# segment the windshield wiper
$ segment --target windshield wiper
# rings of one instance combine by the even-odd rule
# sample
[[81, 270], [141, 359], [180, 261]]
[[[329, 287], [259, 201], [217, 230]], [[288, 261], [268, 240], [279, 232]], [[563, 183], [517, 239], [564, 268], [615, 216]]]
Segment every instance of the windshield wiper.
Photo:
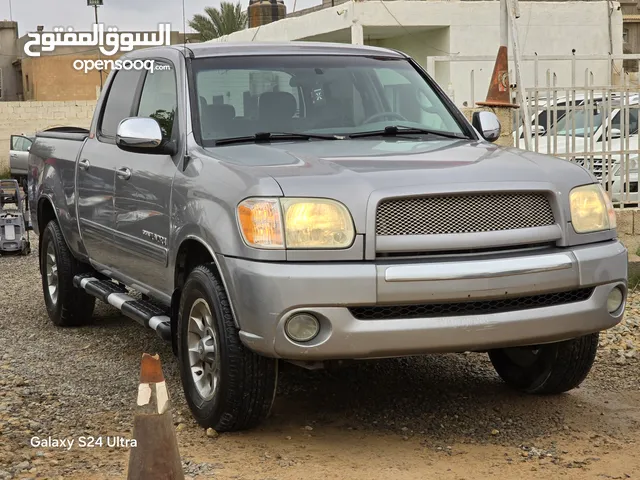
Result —
[[255, 134], [246, 136], [226, 138], [215, 141], [215, 145], [222, 145], [235, 143], [254, 142], [254, 143], [269, 142], [275, 140], [308, 140], [312, 139], [331, 140], [338, 140], [346, 138], [335, 135], [327, 135], [303, 133], [277, 132], [256, 132]]
[[465, 139], [469, 139], [465, 135], [452, 132], [448, 132], [437, 130], [435, 130], [398, 125], [390, 125], [381, 130], [355, 133], [348, 136], [351, 138], [358, 138], [374, 136], [395, 136], [403, 134], [427, 134], [440, 136], [448, 138]]

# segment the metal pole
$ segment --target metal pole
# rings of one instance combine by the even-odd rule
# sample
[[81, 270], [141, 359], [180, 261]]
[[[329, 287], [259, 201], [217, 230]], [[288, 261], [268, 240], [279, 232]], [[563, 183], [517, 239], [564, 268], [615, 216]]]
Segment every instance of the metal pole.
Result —
[[9, 4], [10, 20], [11, 22], [12, 20], [12, 1], [10, 0], [8, 0]]
[[501, 0], [500, 3], [500, 46], [508, 47], [508, 43], [509, 35], [508, 37], [509, 22], [507, 2], [509, 0]]
[[[103, 85], [103, 73], [102, 69], [99, 69], [100, 81], [100, 90], [102, 93]], [[98, 22], [98, 5], [94, 5], [95, 13], [95, 23], [97, 26]], [[98, 47], [98, 52], [99, 60], [102, 60], [101, 55], [100, 49]]]
[[516, 2], [519, 0], [501, 0], [505, 6], [507, 14], [507, 20], [511, 25], [513, 44], [513, 53], [516, 75], [516, 79], [518, 99], [524, 120], [524, 127], [525, 137], [524, 139], [525, 149], [529, 151], [529, 144], [532, 135], [531, 130], [531, 119], [527, 102], [525, 86], [522, 80], [521, 69], [521, 57], [517, 26], [515, 21], [514, 8], [513, 4], [508, 2]]

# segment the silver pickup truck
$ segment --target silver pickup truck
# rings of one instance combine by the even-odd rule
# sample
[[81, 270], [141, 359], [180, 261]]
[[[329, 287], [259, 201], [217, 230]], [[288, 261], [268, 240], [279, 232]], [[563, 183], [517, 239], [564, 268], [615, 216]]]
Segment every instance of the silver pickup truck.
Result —
[[221, 43], [145, 49], [127, 55], [127, 59], [154, 60], [154, 70], [116, 70], [109, 75], [89, 130], [68, 128], [39, 132], [29, 155], [29, 183], [32, 214], [36, 218], [44, 299], [51, 320], [60, 327], [88, 322], [97, 297], [171, 341], [179, 362], [185, 396], [195, 418], [203, 426], [228, 431], [254, 427], [268, 414], [274, 397], [280, 359], [313, 369], [335, 359], [366, 359], [443, 352], [486, 351], [500, 377], [511, 386], [530, 393], [560, 393], [579, 386], [593, 365], [599, 333], [622, 320], [627, 294], [627, 251], [616, 237], [616, 218], [611, 202], [595, 178], [582, 167], [552, 157], [495, 146], [501, 126], [492, 112], [476, 112], [471, 124], [416, 62], [400, 52], [380, 48], [316, 43], [248, 44]]

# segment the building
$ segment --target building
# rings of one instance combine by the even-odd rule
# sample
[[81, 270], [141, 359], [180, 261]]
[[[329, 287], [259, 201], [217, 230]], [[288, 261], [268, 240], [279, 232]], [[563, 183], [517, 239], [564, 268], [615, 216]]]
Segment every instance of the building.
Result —
[[[635, 54], [640, 54], [640, 0], [620, 0], [621, 7], [623, 18], [623, 45], [624, 53]], [[638, 72], [638, 69], [640, 61], [632, 61], [626, 61], [624, 66], [626, 71], [633, 72]]]
[[22, 89], [20, 72], [16, 67], [16, 63], [19, 59], [19, 53], [17, 45], [18, 35], [18, 27], [17, 22], [4, 20], [0, 22], [0, 101], [16, 101], [22, 99]]
[[[413, 1], [407, 0], [385, 1], [324, 0], [322, 5], [290, 14], [282, 20], [241, 31], [216, 39], [211, 42], [248, 41], [323, 41], [373, 45], [401, 50], [409, 54], [432, 73], [438, 82], [460, 106], [470, 105], [485, 98], [499, 43], [499, 15], [500, 3], [496, 1], [453, 1], [431, 0]], [[519, 1], [520, 17], [517, 21], [522, 54], [529, 55], [609, 54], [622, 54], [622, 14], [619, 8], [613, 8], [609, 16], [609, 1]], [[556, 75], [558, 85], [568, 85], [571, 79], [571, 61], [558, 62], [541, 62], [538, 66], [538, 84], [544, 84], [547, 70]], [[577, 78], [584, 79], [586, 67], [592, 71], [595, 84], [605, 84], [610, 73], [610, 62], [606, 59], [599, 61], [576, 61]], [[521, 67], [524, 85], [530, 87], [535, 83], [534, 64], [525, 62]]]

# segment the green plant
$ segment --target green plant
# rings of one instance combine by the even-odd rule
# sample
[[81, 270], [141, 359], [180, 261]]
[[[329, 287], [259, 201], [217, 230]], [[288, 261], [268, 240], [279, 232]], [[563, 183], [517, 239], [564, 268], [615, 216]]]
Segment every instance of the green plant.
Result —
[[189, 26], [199, 34], [201, 41], [207, 41], [242, 30], [246, 27], [248, 18], [246, 12], [243, 12], [240, 2], [234, 4], [230, 2], [222, 1], [219, 8], [211, 7], [206, 7], [204, 10], [206, 15], [198, 14], [194, 15], [193, 19], [189, 21]]
[[9, 165], [0, 166], [0, 179], [6, 179], [11, 178], [10, 173], [10, 169]]
[[629, 291], [636, 291], [640, 286], [640, 272], [637, 272], [633, 271], [629, 273], [628, 280], [628, 285]]

